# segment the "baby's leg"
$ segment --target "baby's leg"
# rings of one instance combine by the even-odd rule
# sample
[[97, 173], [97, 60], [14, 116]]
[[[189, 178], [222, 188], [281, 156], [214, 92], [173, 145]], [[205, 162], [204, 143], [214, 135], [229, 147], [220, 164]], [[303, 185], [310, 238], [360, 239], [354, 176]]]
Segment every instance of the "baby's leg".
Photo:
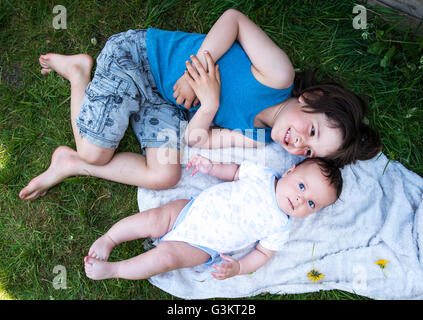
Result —
[[146, 279], [158, 274], [177, 269], [191, 267], [202, 264], [210, 258], [209, 254], [202, 250], [183, 242], [171, 241], [163, 241], [155, 248], [133, 258], [118, 262], [106, 262], [90, 257], [84, 257], [86, 276], [94, 280], [99, 280], [113, 278], [120, 278], [132, 280]]
[[150, 237], [153, 238], [158, 238], [169, 232], [181, 210], [185, 207], [189, 200], [185, 199], [181, 199], [170, 202], [159, 207], [147, 210], [122, 219], [112, 226], [107, 233], [95, 241], [89, 250], [88, 256], [101, 260], [107, 260], [113, 247], [121, 243], [137, 239]]

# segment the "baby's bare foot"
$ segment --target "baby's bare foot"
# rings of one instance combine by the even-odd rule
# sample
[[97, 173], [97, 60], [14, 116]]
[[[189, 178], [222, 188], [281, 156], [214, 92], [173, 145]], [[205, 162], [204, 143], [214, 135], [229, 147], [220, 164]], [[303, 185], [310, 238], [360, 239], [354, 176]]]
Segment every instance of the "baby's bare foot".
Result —
[[57, 184], [67, 177], [77, 174], [77, 169], [78, 165], [81, 161], [76, 151], [68, 147], [62, 146], [55, 150], [52, 156], [50, 167], [45, 172], [31, 180], [26, 187], [21, 190], [19, 194], [19, 197], [24, 200], [32, 200], [45, 195], [48, 189]]
[[116, 263], [111, 262], [107, 262], [96, 259], [88, 256], [84, 258], [85, 270], [87, 277], [94, 280], [100, 280], [113, 278], [117, 277], [115, 275]]
[[99, 260], [107, 261], [108, 258], [112, 249], [116, 246], [116, 243], [106, 234], [105, 234], [94, 242], [90, 248], [89, 251], [88, 256], [95, 258]]
[[91, 74], [91, 70], [93, 65], [93, 60], [90, 56], [86, 54], [70, 55], [70, 56], [52, 53], [47, 53], [49, 54], [39, 56], [39, 62], [42, 68], [41, 73], [44, 75], [48, 75], [51, 71], [55, 71], [59, 74], [65, 78], [70, 81], [77, 81], [89, 79]]

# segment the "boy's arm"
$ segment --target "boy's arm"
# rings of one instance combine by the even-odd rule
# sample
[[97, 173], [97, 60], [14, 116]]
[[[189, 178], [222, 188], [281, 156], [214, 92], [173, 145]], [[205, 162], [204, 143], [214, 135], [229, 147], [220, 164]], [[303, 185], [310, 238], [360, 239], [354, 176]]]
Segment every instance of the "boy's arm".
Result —
[[192, 56], [192, 63], [187, 62], [187, 70], [184, 75], [185, 78], [195, 92], [198, 98], [201, 102], [201, 106], [196, 112], [188, 124], [185, 131], [184, 137], [189, 146], [200, 148], [221, 148], [237, 146], [238, 147], [256, 147], [265, 145], [265, 143], [258, 142], [243, 135], [242, 133], [227, 129], [215, 128], [210, 127], [213, 120], [219, 107], [220, 85], [220, 74], [218, 65], [215, 65], [210, 53], [205, 52], [204, 56], [207, 62], [208, 70], [203, 67], [197, 57]]
[[275, 251], [269, 250], [265, 248], [259, 244], [257, 244], [256, 248], [252, 251], [239, 260], [234, 259], [228, 256], [221, 254], [221, 256], [226, 262], [219, 265], [212, 265], [218, 271], [211, 274], [217, 279], [221, 280], [238, 275], [244, 274], [248, 274], [256, 271], [270, 260], [274, 256]]
[[[210, 53], [214, 61], [218, 61], [235, 42], [238, 41], [248, 56], [252, 63], [252, 71], [255, 77], [263, 84], [270, 87], [278, 89], [283, 89], [289, 87], [294, 80], [295, 72], [291, 62], [289, 58], [284, 51], [277, 46], [266, 34], [263, 30], [242, 13], [234, 9], [229, 9], [223, 13], [210, 30], [196, 54], [205, 69], [208, 63], [202, 53], [206, 50]], [[181, 89], [188, 86], [182, 76], [174, 86], [174, 97], [180, 102], [186, 99], [193, 101], [194, 97], [183, 97], [193, 92], [190, 90], [183, 90]], [[191, 108], [187, 104], [185, 108]]]
[[259, 81], [268, 86], [278, 89], [283, 89], [289, 87], [292, 83], [295, 75], [295, 71], [289, 58], [284, 51], [275, 44], [266, 33], [245, 15], [239, 11], [234, 9], [229, 9], [223, 13], [210, 30], [199, 49], [197, 56], [205, 68], [207, 64], [201, 53], [206, 50], [210, 53], [214, 61], [218, 61], [229, 49], [235, 41], [238, 41], [248, 56], [252, 63], [253, 74], [257, 77]]

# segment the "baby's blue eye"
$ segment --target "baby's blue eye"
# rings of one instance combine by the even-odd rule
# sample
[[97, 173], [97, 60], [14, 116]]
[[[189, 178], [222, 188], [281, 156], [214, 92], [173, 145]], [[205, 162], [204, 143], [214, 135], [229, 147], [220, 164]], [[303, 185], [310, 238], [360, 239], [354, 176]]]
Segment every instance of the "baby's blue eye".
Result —
[[300, 182], [299, 187], [302, 191], [303, 190], [305, 189], [304, 185], [301, 183]]
[[313, 201], [308, 201], [310, 207], [313, 208], [315, 207], [315, 205]]

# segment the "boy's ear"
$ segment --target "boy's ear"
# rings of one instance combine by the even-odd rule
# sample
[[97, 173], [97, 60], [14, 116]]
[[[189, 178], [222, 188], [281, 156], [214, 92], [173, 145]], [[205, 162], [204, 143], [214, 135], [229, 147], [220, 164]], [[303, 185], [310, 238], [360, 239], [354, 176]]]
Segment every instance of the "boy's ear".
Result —
[[295, 167], [296, 169], [296, 164], [293, 164], [291, 168], [286, 171], [282, 176], [283, 177], [284, 177], [293, 171], [294, 171]]
[[299, 96], [298, 99], [301, 104], [306, 104], [304, 97], [308, 99], [309, 100], [317, 99], [318, 97], [323, 96], [323, 92], [319, 90], [315, 90], [317, 91], [310, 92], [306, 92]]

